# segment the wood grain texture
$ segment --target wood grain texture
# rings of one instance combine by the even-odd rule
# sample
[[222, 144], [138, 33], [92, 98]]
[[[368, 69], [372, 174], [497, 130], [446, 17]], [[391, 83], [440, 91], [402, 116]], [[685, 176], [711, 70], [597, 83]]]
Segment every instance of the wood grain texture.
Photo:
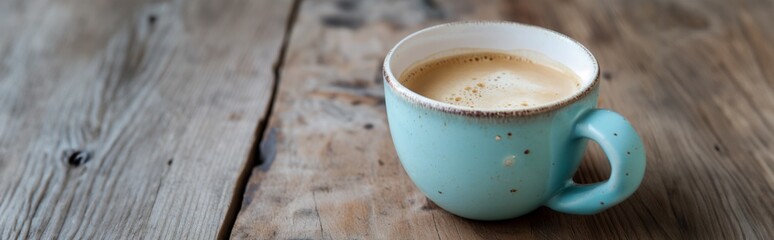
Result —
[[[304, 1], [292, 33], [273, 112], [260, 147], [264, 163], [254, 169], [231, 237], [243, 239], [289, 238], [336, 239], [595, 239], [602, 238], [625, 239], [773, 239], [774, 219], [774, 81], [774, 29], [769, 26], [774, 20], [774, 2], [768, 1], [548, 1], [337, 1]], [[435, 207], [412, 184], [399, 164], [390, 138], [384, 110], [380, 66], [387, 49], [408, 33], [437, 23], [470, 19], [491, 19], [519, 21], [555, 29], [577, 39], [595, 53], [604, 70], [600, 106], [620, 112], [639, 130], [647, 149], [647, 172], [640, 189], [628, 200], [609, 210], [593, 216], [564, 215], [543, 207], [525, 216], [508, 221], [484, 222], [461, 219]], [[605, 180], [610, 168], [598, 147], [592, 145], [576, 177], [581, 183]]]
[[230, 221], [238, 209], [242, 190], [240, 182], [252, 166], [248, 156], [255, 140], [255, 131], [265, 114], [274, 84], [273, 65], [278, 58], [292, 1], [183, 1], [9, 0], [0, 2], [0, 217], [0, 239], [94, 239], [135, 238], [209, 239], [230, 234]]

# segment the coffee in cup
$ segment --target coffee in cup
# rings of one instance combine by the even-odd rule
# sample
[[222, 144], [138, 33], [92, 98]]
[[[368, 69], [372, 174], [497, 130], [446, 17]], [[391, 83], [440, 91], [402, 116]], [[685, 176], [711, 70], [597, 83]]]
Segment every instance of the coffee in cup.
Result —
[[452, 50], [458, 54], [428, 59], [415, 64], [400, 76], [400, 82], [412, 91], [431, 99], [455, 105], [478, 109], [517, 109], [549, 104], [569, 97], [580, 89], [580, 78], [570, 69], [535, 52], [517, 51], [510, 52], [486, 50]]

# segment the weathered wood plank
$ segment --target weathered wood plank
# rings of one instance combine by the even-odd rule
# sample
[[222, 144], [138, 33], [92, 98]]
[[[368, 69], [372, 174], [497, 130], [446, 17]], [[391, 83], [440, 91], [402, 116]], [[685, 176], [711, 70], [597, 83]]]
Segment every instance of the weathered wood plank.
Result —
[[239, 204], [244, 180], [252, 165], [249, 158], [257, 126], [266, 113], [274, 83], [273, 64], [277, 61], [292, 1], [109, 1], [81, 0], [65, 1], [11, 0], [0, 2], [0, 217], [0, 239], [33, 238], [97, 239], [138, 238], [210, 239], [228, 235]]
[[[474, 239], [523, 238], [568, 239], [598, 237], [676, 239], [748, 238], [771, 239], [774, 213], [774, 152], [770, 146], [774, 139], [774, 73], [769, 66], [774, 65], [774, 29], [767, 27], [774, 19], [772, 1], [706, 1], [700, 2], [647, 1], [435, 1], [304, 1], [294, 29], [280, 82], [277, 101], [262, 143], [265, 163], [253, 171], [232, 238], [304, 238], [327, 239], [362, 238], [393, 239]], [[634, 196], [615, 208], [593, 216], [566, 215], [543, 208], [516, 220], [482, 223], [452, 216], [427, 201], [411, 183], [402, 170], [393, 149], [383, 107], [380, 64], [388, 48], [405, 35], [428, 25], [463, 19], [501, 19], [531, 23], [564, 32], [585, 44], [596, 54], [604, 69], [601, 106], [625, 114], [640, 132], [647, 147], [648, 169], [643, 185]], [[610, 170], [599, 148], [591, 147], [576, 178], [581, 182], [604, 181]]]

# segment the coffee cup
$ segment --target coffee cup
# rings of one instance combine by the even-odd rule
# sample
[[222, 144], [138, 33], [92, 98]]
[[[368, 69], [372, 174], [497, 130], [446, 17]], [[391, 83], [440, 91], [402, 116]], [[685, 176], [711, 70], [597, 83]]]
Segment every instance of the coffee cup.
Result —
[[[384, 86], [387, 115], [393, 142], [402, 166], [415, 185], [431, 200], [440, 207], [458, 216], [479, 220], [498, 220], [519, 217], [543, 205], [560, 212], [575, 214], [594, 214], [609, 208], [623, 201], [635, 192], [643, 177], [645, 169], [645, 150], [637, 133], [626, 119], [613, 111], [597, 108], [600, 84], [598, 63], [592, 54], [580, 43], [562, 34], [541, 27], [509, 22], [459, 22], [435, 26], [418, 31], [401, 40], [388, 54], [384, 62]], [[520, 51], [535, 52], [565, 67], [578, 76], [579, 82], [577, 89], [567, 96], [552, 102], [512, 108], [481, 108], [457, 105], [423, 96], [405, 86], [398, 78], [413, 66], [432, 57], [457, 49], [483, 49], [489, 51]], [[581, 162], [588, 140], [594, 141], [604, 150], [612, 169], [608, 180], [590, 184], [576, 184], [572, 179]]]

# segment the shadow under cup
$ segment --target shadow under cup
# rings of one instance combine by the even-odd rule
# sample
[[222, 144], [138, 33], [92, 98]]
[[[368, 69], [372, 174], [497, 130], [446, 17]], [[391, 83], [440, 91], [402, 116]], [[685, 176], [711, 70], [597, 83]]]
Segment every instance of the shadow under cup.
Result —
[[[420, 190], [440, 207], [459, 216], [481, 220], [495, 220], [517, 217], [544, 205], [563, 212], [583, 214], [596, 213], [620, 202], [634, 191], [629, 183], [623, 190], [615, 188], [615, 184], [601, 183], [586, 186], [574, 184], [571, 179], [578, 167], [588, 138], [597, 140], [611, 159], [611, 167], [638, 173], [639, 164], [630, 170], [627, 164], [620, 167], [611, 154], [620, 144], [605, 145], [598, 137], [579, 134], [575, 124], [586, 120], [587, 112], [599, 111], [600, 118], [611, 119], [621, 116], [608, 111], [595, 109], [598, 96], [598, 64], [589, 51], [576, 41], [553, 31], [533, 26], [504, 22], [467, 22], [445, 24], [421, 30], [403, 39], [388, 53], [384, 64], [385, 98], [390, 129], [395, 147], [405, 171]], [[466, 108], [430, 99], [415, 93], [400, 84], [397, 77], [409, 67], [435, 54], [461, 48], [487, 49], [503, 51], [520, 50], [531, 50], [567, 67], [581, 78], [581, 88], [571, 96], [546, 105], [510, 110], [487, 110]], [[636, 135], [636, 141], [625, 141], [623, 147], [636, 147], [639, 139], [635, 132], [625, 129], [629, 122], [624, 122], [622, 134]], [[611, 182], [624, 181], [614, 172], [611, 176]], [[641, 168], [644, 172], [644, 153]]]

